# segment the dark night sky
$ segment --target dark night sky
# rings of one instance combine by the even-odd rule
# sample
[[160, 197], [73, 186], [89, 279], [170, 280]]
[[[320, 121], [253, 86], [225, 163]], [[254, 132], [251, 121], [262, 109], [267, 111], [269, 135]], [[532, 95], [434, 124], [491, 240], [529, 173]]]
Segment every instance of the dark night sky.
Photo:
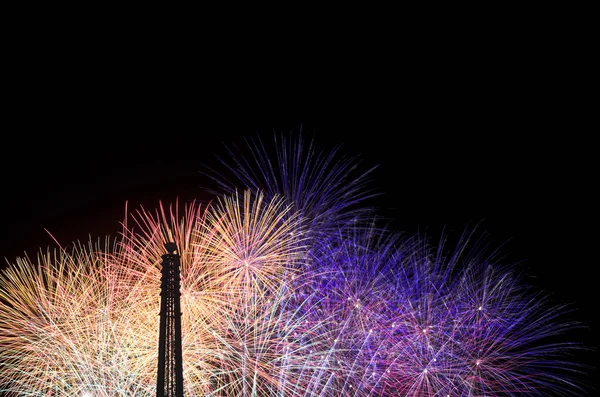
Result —
[[[374, 202], [399, 230], [457, 233], [478, 222], [493, 243], [502, 244], [509, 260], [520, 261], [557, 302], [571, 303], [580, 309], [578, 316], [596, 331], [597, 251], [597, 153], [585, 121], [591, 108], [576, 96], [577, 79], [556, 78], [561, 68], [552, 65], [544, 47], [533, 54], [526, 46], [508, 58], [480, 52], [476, 61], [458, 65], [456, 59], [429, 57], [399, 65], [382, 56], [379, 63], [341, 70], [326, 62], [321, 52], [314, 63], [306, 61], [291, 75], [282, 74], [282, 85], [272, 75], [269, 91], [248, 74], [225, 84], [230, 75], [216, 80], [204, 70], [205, 84], [202, 79], [174, 76], [172, 81], [151, 82], [152, 72], [141, 67], [144, 63], [96, 66], [88, 71], [83, 63], [73, 69], [51, 68], [23, 72], [7, 110], [0, 163], [3, 174], [0, 256], [12, 260], [25, 251], [33, 255], [38, 248], [53, 244], [44, 229], [48, 230], [63, 243], [117, 233], [127, 199], [131, 209], [141, 204], [150, 209], [160, 200], [209, 198], [202, 189], [209, 181], [199, 173], [203, 164], [216, 164], [215, 155], [224, 153], [223, 143], [240, 143], [243, 136], [271, 139], [273, 132], [286, 133], [302, 129], [326, 149], [341, 143], [343, 154], [362, 156], [364, 167], [378, 165], [372, 186], [385, 195]], [[587, 333], [583, 337], [596, 346], [597, 340]]]

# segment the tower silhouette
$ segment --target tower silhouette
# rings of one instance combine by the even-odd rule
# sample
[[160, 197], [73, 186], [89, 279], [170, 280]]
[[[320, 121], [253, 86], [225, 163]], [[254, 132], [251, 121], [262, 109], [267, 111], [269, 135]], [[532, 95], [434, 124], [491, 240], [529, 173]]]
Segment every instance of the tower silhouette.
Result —
[[181, 338], [180, 280], [180, 255], [174, 253], [177, 249], [175, 243], [170, 242], [165, 244], [167, 254], [162, 255], [161, 299], [158, 366], [157, 377], [157, 397], [183, 397], [182, 343]]

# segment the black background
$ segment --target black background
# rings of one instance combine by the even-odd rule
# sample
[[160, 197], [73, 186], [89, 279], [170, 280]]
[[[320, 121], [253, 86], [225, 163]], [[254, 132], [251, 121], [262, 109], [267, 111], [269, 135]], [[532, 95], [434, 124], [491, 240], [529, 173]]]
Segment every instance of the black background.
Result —
[[[443, 230], [456, 234], [475, 224], [497, 245], [503, 244], [508, 262], [518, 262], [532, 275], [531, 282], [546, 288], [556, 302], [572, 304], [580, 310], [575, 316], [591, 328], [577, 337], [595, 347], [597, 274], [597, 152], [590, 125], [592, 109], [587, 99], [586, 57], [558, 31], [509, 36], [501, 32], [478, 40], [473, 32], [459, 35], [379, 40], [322, 43], [313, 53], [304, 49], [282, 56], [280, 45], [258, 54], [238, 42], [234, 50], [195, 50], [194, 55], [163, 52], [165, 47], [122, 45], [101, 49], [99, 37], [84, 45], [51, 45], [40, 36], [11, 60], [12, 71], [6, 78], [1, 164], [2, 174], [2, 224], [0, 240], [1, 256], [11, 262], [25, 251], [33, 257], [38, 248], [55, 245], [46, 230], [62, 244], [118, 232], [127, 201], [130, 208], [154, 208], [159, 201], [210, 199], [203, 189], [211, 183], [200, 173], [203, 164], [216, 165], [215, 156], [224, 153], [224, 144], [240, 143], [243, 136], [270, 139], [274, 133], [299, 133], [313, 137], [325, 150], [341, 144], [341, 153], [362, 158], [365, 169], [377, 165], [372, 186], [384, 195], [373, 202], [397, 229], [413, 233], [423, 230], [436, 236]], [[595, 353], [583, 358], [595, 366]]]

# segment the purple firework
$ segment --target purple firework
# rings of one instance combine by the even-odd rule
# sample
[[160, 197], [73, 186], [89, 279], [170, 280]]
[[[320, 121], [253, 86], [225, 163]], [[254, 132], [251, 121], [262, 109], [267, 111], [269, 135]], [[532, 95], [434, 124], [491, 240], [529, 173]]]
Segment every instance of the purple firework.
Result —
[[[343, 158], [336, 163], [336, 151], [330, 154], [316, 153], [314, 141], [309, 141], [307, 151], [303, 142], [283, 138], [275, 140], [276, 156], [271, 156], [261, 139], [247, 141], [252, 157], [245, 157], [231, 150], [232, 163], [222, 160], [233, 174], [234, 185], [222, 178], [217, 180], [225, 191], [246, 187], [268, 192], [270, 196], [282, 196], [311, 223], [311, 231], [320, 237], [313, 240], [304, 267], [311, 279], [295, 292], [309, 324], [320, 324], [320, 337], [313, 350], [319, 352], [320, 378], [327, 378], [327, 385], [348, 395], [455, 396], [515, 396], [580, 395], [584, 389], [581, 381], [586, 366], [573, 359], [576, 353], [588, 348], [569, 339], [568, 334], [583, 325], [571, 319], [573, 308], [554, 304], [543, 291], [528, 285], [526, 274], [516, 265], [502, 264], [497, 250], [490, 249], [474, 230], [461, 236], [453, 249], [447, 249], [443, 240], [434, 245], [424, 236], [407, 237], [379, 226], [380, 220], [372, 209], [353, 210], [355, 205], [375, 195], [366, 189], [365, 178], [373, 169], [357, 178], [351, 175], [359, 168], [356, 159]], [[311, 379], [308, 390], [318, 396], [323, 384]], [[269, 160], [277, 158], [277, 167]]]

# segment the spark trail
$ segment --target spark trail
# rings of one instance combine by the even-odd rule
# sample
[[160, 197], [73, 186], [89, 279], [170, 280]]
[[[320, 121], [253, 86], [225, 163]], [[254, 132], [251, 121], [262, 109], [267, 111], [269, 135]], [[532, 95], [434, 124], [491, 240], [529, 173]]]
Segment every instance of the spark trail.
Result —
[[118, 238], [75, 245], [70, 251], [60, 248], [39, 252], [36, 259], [19, 258], [0, 274], [0, 390], [9, 395], [50, 396], [155, 396], [161, 256], [165, 240], [176, 242], [181, 258], [182, 347], [186, 396], [395, 396], [418, 397], [459, 396], [577, 396], [583, 391], [578, 376], [584, 367], [569, 357], [582, 347], [565, 336], [579, 325], [569, 320], [569, 307], [552, 305], [543, 293], [527, 286], [517, 267], [502, 264], [494, 253], [486, 253], [472, 231], [450, 251], [443, 243], [433, 244], [423, 236], [408, 236], [380, 227], [373, 210], [359, 205], [374, 194], [365, 189], [368, 172], [354, 176], [356, 165], [351, 159], [337, 162], [335, 154], [318, 155], [311, 140], [308, 146], [281, 140], [274, 168], [261, 142], [249, 141], [249, 158], [232, 152], [235, 184], [220, 180], [223, 192], [211, 204], [161, 205], [152, 211], [141, 208], [129, 215]]

